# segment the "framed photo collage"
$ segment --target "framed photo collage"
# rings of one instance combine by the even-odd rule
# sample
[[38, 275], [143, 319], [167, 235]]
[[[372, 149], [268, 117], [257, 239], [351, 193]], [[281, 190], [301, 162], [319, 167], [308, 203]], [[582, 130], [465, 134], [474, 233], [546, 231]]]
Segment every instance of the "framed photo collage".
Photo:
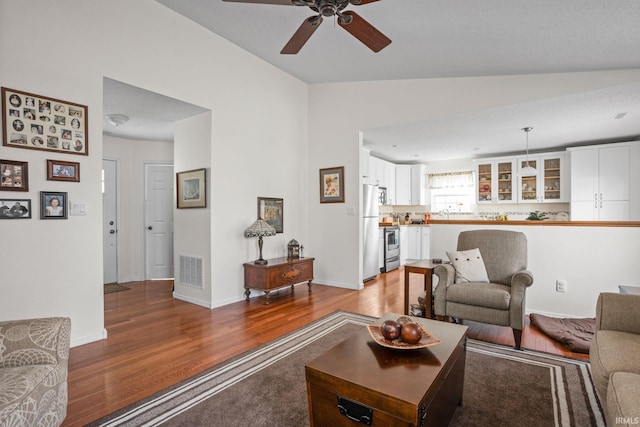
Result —
[[[89, 155], [88, 128], [88, 106], [3, 87], [1, 91], [2, 103], [2, 112], [3, 146], [85, 156]], [[29, 192], [29, 166], [27, 162], [13, 159], [7, 160], [0, 159], [0, 219], [23, 219], [32, 218], [32, 199], [15, 197], [7, 198], [3, 197], [2, 192]], [[40, 219], [67, 219], [69, 206], [68, 193], [55, 191], [40, 191]], [[80, 163], [53, 159], [46, 159], [46, 180], [53, 181], [80, 182]]]

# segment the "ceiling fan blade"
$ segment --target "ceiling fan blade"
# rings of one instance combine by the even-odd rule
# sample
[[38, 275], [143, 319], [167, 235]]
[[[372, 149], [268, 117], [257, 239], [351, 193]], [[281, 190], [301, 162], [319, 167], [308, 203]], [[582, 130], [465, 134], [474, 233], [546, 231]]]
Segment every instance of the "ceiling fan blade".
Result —
[[364, 5], [370, 3], [380, 1], [378, 0], [350, 0], [350, 3], [353, 5], [357, 6]]
[[249, 3], [264, 4], [287, 5], [293, 5], [293, 1], [291, 0], [224, 0], [222, 1], [229, 2]]
[[338, 19], [338, 24], [359, 40], [373, 51], [378, 52], [390, 44], [391, 40], [356, 13], [351, 11], [346, 11], [341, 13]]
[[306, 19], [294, 34], [284, 47], [280, 53], [283, 54], [297, 54], [300, 50], [324, 20], [320, 14]]

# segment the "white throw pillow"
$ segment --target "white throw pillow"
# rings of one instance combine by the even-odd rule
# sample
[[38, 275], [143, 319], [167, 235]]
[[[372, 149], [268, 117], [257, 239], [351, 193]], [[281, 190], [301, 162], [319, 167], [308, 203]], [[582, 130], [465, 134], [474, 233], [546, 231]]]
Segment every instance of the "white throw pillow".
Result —
[[456, 271], [455, 279], [455, 283], [472, 282], [482, 282], [489, 283], [489, 279], [482, 256], [478, 248], [465, 251], [447, 252], [448, 257]]

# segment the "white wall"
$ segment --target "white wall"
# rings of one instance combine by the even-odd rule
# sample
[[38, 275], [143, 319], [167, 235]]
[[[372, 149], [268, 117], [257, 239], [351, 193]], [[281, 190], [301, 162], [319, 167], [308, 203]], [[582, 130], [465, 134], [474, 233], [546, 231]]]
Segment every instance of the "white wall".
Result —
[[117, 161], [119, 180], [119, 199], [118, 246], [118, 283], [145, 280], [144, 241], [145, 237], [144, 210], [144, 186], [145, 164], [154, 163], [173, 164], [173, 142], [159, 141], [142, 141], [103, 135], [103, 158]]
[[[0, 146], [0, 158], [28, 161], [30, 166], [30, 192], [23, 194], [33, 200], [36, 208], [39, 190], [68, 191], [70, 199], [87, 201], [90, 215], [60, 221], [18, 220], [2, 221], [2, 238], [12, 242], [12, 250], [0, 258], [1, 284], [0, 319], [11, 319], [50, 315], [70, 316], [72, 320], [72, 346], [103, 338], [102, 237], [100, 173], [103, 153], [102, 134], [102, 80], [107, 77], [206, 108], [211, 111], [211, 139], [189, 141], [187, 149], [209, 146], [211, 169], [212, 203], [206, 223], [211, 223], [211, 281], [216, 284], [212, 304], [243, 298], [242, 263], [257, 256], [256, 243], [242, 237], [242, 231], [255, 220], [258, 196], [284, 197], [285, 201], [285, 234], [265, 240], [265, 255], [272, 256], [282, 253], [283, 246], [294, 236], [306, 244], [307, 178], [306, 174], [308, 86], [152, 0], [98, 2], [75, 0], [19, 2], [0, 0], [0, 82], [2, 86], [87, 105], [89, 113], [89, 156], [52, 155], [46, 152]], [[81, 183], [46, 182], [45, 167], [47, 157], [81, 162]], [[24, 39], [25, 23], [29, 26], [29, 37]]]
[[[534, 274], [534, 283], [527, 291], [526, 311], [561, 317], [595, 317], [595, 307], [598, 294], [602, 292], [619, 292], [618, 285], [640, 286], [640, 265], [637, 260], [640, 253], [640, 227], [618, 227], [530, 226], [487, 225], [483, 226], [473, 225], [433, 224], [431, 228], [431, 256], [447, 260], [446, 251], [455, 250], [458, 236], [461, 231], [476, 229], [495, 229], [521, 231], [527, 236], [528, 248], [528, 269]], [[568, 280], [568, 291], [564, 293], [555, 292], [557, 279]]]
[[[203, 107], [211, 111], [211, 140], [192, 140], [185, 149], [209, 147], [211, 175], [211, 203], [208, 217], [201, 220], [210, 230], [211, 306], [216, 306], [243, 298], [242, 263], [257, 258], [257, 239], [245, 239], [241, 233], [257, 218], [257, 196], [284, 198], [284, 233], [265, 240], [264, 256], [283, 256], [287, 241], [295, 237], [306, 249], [305, 254], [316, 257], [315, 281], [353, 288], [361, 287], [361, 211], [360, 131], [534, 100], [640, 80], [640, 70], [500, 77], [416, 80], [314, 85], [310, 87], [154, 1], [113, 0], [108, 2], [74, 0], [0, 1], [0, 85], [89, 106], [89, 156], [53, 156], [46, 152], [0, 146], [0, 158], [30, 162], [30, 192], [22, 194], [32, 199], [37, 209], [39, 190], [69, 191], [69, 198], [88, 202], [89, 215], [62, 221], [6, 220], [0, 224], [3, 239], [12, 243], [11, 250], [0, 256], [1, 285], [0, 320], [61, 314], [72, 318], [72, 346], [103, 337], [102, 238], [100, 175], [102, 155], [102, 83], [104, 76]], [[319, 168], [345, 166], [346, 202], [342, 204], [319, 204]], [[81, 162], [81, 183], [46, 182], [45, 161], [49, 157]]]
[[[359, 160], [361, 146], [359, 132], [375, 128], [437, 119], [467, 112], [522, 103], [530, 101], [640, 81], [640, 70], [489, 77], [479, 77], [328, 84], [310, 85], [309, 168], [309, 223], [315, 225], [310, 231], [310, 246], [323, 255], [316, 268], [318, 281], [356, 289], [362, 285], [362, 268], [358, 249], [362, 240], [361, 209], [361, 176]], [[318, 169], [333, 166], [345, 166], [346, 200], [344, 204], [322, 205], [314, 194], [318, 194]], [[354, 206], [358, 213], [352, 217], [347, 210]]]

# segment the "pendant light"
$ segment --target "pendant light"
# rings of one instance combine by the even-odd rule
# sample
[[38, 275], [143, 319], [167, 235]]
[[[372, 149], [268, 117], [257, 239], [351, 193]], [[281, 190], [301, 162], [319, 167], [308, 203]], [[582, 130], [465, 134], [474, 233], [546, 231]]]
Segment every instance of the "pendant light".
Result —
[[534, 167], [530, 166], [529, 161], [529, 132], [534, 128], [530, 127], [526, 127], [522, 128], [526, 135], [526, 166], [521, 169], [518, 174], [521, 176], [535, 176], [539, 173]]

